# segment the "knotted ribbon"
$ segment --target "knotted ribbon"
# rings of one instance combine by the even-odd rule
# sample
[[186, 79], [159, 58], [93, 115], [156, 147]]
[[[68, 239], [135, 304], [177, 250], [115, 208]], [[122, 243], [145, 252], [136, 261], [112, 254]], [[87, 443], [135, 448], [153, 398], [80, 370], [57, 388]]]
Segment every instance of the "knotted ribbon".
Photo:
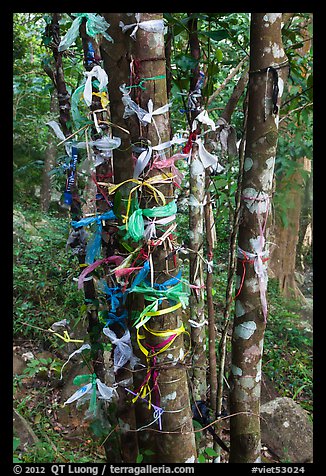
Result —
[[195, 141], [198, 145], [198, 154], [201, 161], [205, 169], [211, 166], [213, 170], [218, 173], [222, 172], [225, 168], [220, 164], [217, 156], [212, 154], [206, 150], [201, 138], [198, 137]]
[[[148, 396], [148, 407], [150, 408], [152, 404], [152, 393], [154, 394], [155, 404], [159, 407], [159, 396], [158, 383], [157, 381], [159, 373], [156, 368], [157, 358], [158, 355], [166, 351], [178, 336], [183, 333], [189, 334], [185, 329], [183, 324], [178, 328], [173, 330], [157, 331], [150, 329], [145, 325], [143, 326], [146, 331], [151, 334], [158, 337], [167, 337], [161, 342], [153, 346], [147, 343], [143, 345], [141, 341], [146, 338], [145, 334], [140, 334], [139, 328], [137, 331], [137, 341], [141, 352], [145, 355], [147, 364], [147, 373], [144, 380], [136, 392], [136, 395], [132, 401], [135, 402], [139, 398], [144, 398]], [[152, 379], [152, 389], [150, 386], [150, 379]]]
[[84, 218], [78, 221], [72, 221], [71, 225], [74, 229], [84, 226], [89, 226], [95, 223], [97, 225], [95, 231], [93, 235], [89, 241], [86, 248], [86, 256], [85, 261], [89, 264], [93, 263], [95, 259], [99, 257], [101, 248], [102, 230], [102, 220], [112, 220], [116, 218], [115, 214], [111, 209], [102, 214], [97, 216]]
[[82, 289], [84, 280], [85, 279], [87, 275], [99, 266], [104, 263], [109, 264], [113, 263], [117, 266], [121, 264], [123, 260], [123, 257], [118, 255], [114, 255], [96, 261], [88, 266], [83, 270], [79, 276], [78, 281], [78, 289]]
[[79, 28], [84, 18], [86, 18], [86, 34], [94, 38], [97, 34], [101, 34], [109, 41], [114, 42], [110, 35], [106, 33], [106, 31], [110, 25], [104, 18], [96, 13], [72, 13], [72, 16], [76, 17], [73, 21], [71, 26], [64, 37], [61, 40], [58, 49], [59, 52], [63, 51], [70, 47], [74, 42], [79, 35]]
[[[138, 431], [149, 426], [150, 426], [158, 420], [159, 429], [162, 431], [162, 422], [161, 417], [164, 412], [164, 411], [161, 407], [157, 406], [152, 403], [150, 403], [150, 405], [154, 410], [153, 415], [154, 420], [148, 425], [137, 430]], [[130, 393], [136, 397], [137, 395], [136, 393], [127, 388], [125, 388], [126, 391]], [[144, 402], [149, 403], [145, 398], [141, 398], [141, 400], [146, 401]]]
[[141, 14], [139, 13], [135, 13], [135, 15], [136, 23], [131, 23], [133, 24], [126, 25], [121, 21], [120, 20], [119, 25], [122, 29], [123, 34], [124, 33], [128, 30], [132, 28], [134, 28], [130, 35], [130, 37], [136, 40], [136, 34], [139, 28], [140, 28], [148, 32], [152, 32], [156, 33], [161, 32], [163, 33], [164, 29], [164, 22], [162, 19], [154, 20], [140, 21]]
[[[177, 206], [175, 200], [174, 200], [163, 206], [159, 207], [155, 207], [148, 209], [143, 209], [139, 208], [133, 212], [128, 221], [126, 225], [127, 234], [125, 235], [125, 239], [131, 238], [133, 241], [137, 242], [144, 237], [145, 233], [145, 226], [144, 217], [150, 218], [161, 217], [170, 217], [176, 214], [177, 210]], [[170, 219], [168, 222], [172, 220]]]
[[97, 409], [96, 403], [97, 395], [98, 394], [100, 399], [104, 399], [110, 402], [114, 397], [118, 397], [115, 387], [109, 387], [103, 383], [99, 380], [94, 372], [93, 374], [88, 374], [76, 376], [73, 381], [74, 385], [86, 384], [78, 390], [65, 402], [64, 401], [64, 406], [78, 400], [82, 403], [90, 398], [89, 412], [95, 417]]
[[84, 76], [87, 78], [85, 83], [83, 95], [85, 101], [87, 105], [87, 106], [91, 106], [92, 102], [92, 79], [94, 76], [97, 80], [98, 78], [99, 84], [98, 88], [100, 91], [102, 90], [107, 86], [108, 82], [108, 77], [106, 72], [98, 65], [97, 65], [92, 68], [92, 70], [88, 72], [88, 71], [84, 72]]
[[122, 367], [129, 361], [132, 369], [134, 369], [135, 365], [139, 362], [138, 358], [134, 356], [132, 349], [130, 334], [129, 330], [126, 330], [122, 337], [118, 338], [114, 331], [107, 327], [103, 327], [103, 332], [110, 340], [115, 347], [114, 352], [114, 372], [116, 372]]

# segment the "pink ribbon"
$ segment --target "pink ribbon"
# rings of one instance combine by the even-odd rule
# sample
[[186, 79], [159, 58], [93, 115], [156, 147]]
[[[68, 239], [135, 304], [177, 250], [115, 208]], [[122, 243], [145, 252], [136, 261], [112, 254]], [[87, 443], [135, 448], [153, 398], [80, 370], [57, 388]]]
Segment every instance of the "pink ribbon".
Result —
[[116, 255], [114, 255], [103, 259], [97, 260], [82, 271], [78, 279], [78, 289], [82, 289], [83, 287], [84, 280], [88, 274], [98, 267], [99, 266], [104, 263], [108, 263], [106, 264], [112, 263], [116, 265], [116, 266], [120, 265], [123, 260], [123, 257]]
[[180, 188], [180, 186], [182, 179], [184, 175], [177, 169], [175, 165], [175, 161], [178, 160], [183, 159], [188, 157], [188, 154], [177, 153], [169, 158], [161, 159], [159, 155], [156, 156], [151, 167], [151, 169], [155, 168], [160, 169], [171, 167], [171, 172], [175, 175], [175, 179], [174, 181], [176, 185]]

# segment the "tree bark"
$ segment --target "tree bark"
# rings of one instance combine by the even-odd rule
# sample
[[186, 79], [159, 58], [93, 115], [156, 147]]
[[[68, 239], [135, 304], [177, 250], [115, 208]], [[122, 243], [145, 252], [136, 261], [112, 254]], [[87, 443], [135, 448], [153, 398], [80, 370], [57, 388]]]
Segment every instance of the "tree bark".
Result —
[[[196, 458], [196, 452], [195, 441], [192, 424], [186, 368], [183, 358], [185, 351], [183, 334], [180, 334], [166, 352], [158, 354], [156, 366], [159, 371], [158, 383], [160, 391], [161, 405], [165, 411], [162, 417], [163, 432], [155, 432], [157, 448], [157, 461], [161, 463], [194, 462]], [[147, 78], [165, 75], [166, 71], [164, 51], [164, 36], [162, 32], [147, 32], [139, 28], [134, 46], [134, 53], [139, 65], [138, 73], [140, 78]], [[174, 257], [166, 258], [170, 253], [163, 244], [155, 247], [152, 253], [154, 272], [154, 282], [161, 283], [178, 273], [178, 262], [175, 266]], [[166, 104], [167, 100], [166, 81], [151, 80], [146, 83], [146, 90], [141, 92], [137, 97], [140, 106], [148, 110], [148, 100], [152, 98], [154, 110]], [[155, 145], [159, 144], [158, 132], [162, 143], [170, 139], [170, 130], [169, 117], [166, 113], [155, 116], [155, 122], [141, 128], [141, 136]], [[149, 322], [149, 327], [154, 331], [161, 331], [178, 329], [182, 324], [182, 314], [178, 311], [153, 318]], [[174, 197], [172, 183], [156, 185], [164, 194], [168, 204]], [[154, 200], [146, 195], [144, 189], [140, 204], [141, 208], [150, 208], [157, 205]], [[142, 13], [140, 21], [156, 20], [164, 18], [162, 13]], [[151, 335], [146, 335], [146, 342], [155, 345], [162, 342], [162, 338]], [[151, 170], [147, 176], [157, 175], [156, 170]], [[162, 309], [171, 305], [162, 303]], [[162, 170], [170, 173], [170, 168]]]
[[[189, 185], [190, 189], [189, 206], [189, 249], [191, 250], [189, 256], [189, 278], [190, 284], [197, 286], [197, 289], [192, 289], [189, 301], [190, 318], [193, 322], [191, 328], [192, 364], [191, 374], [192, 380], [192, 391], [194, 401], [206, 401], [207, 384], [206, 379], [207, 360], [206, 355], [206, 342], [205, 307], [204, 288], [203, 261], [202, 257], [203, 251], [204, 217], [205, 185], [205, 170], [198, 155], [198, 145], [193, 141], [189, 163]], [[194, 93], [200, 76], [199, 59], [200, 61], [200, 45], [197, 30], [197, 18], [192, 18], [188, 22], [190, 53], [193, 58], [197, 61], [197, 65], [191, 70], [190, 89], [189, 94]], [[196, 107], [189, 111], [191, 121], [191, 125], [202, 108], [202, 99], [199, 97], [195, 99]]]
[[[123, 34], [119, 25], [120, 20], [127, 24], [130, 18], [124, 13], [102, 13], [104, 17], [110, 25], [110, 34], [114, 39], [114, 43], [108, 42], [104, 38], [101, 44], [101, 53], [103, 60], [103, 65], [108, 75], [109, 79], [108, 87], [110, 98], [110, 118], [112, 122], [113, 135], [121, 138], [121, 146], [113, 151], [114, 179], [114, 183], [118, 184], [132, 177], [134, 166], [132, 158], [130, 135], [126, 131], [126, 122], [123, 118], [124, 107], [121, 100], [122, 94], [118, 87], [129, 82], [130, 69], [129, 67], [131, 56], [131, 40], [128, 35]], [[136, 428], [136, 422], [135, 407], [130, 402], [130, 398], [124, 388], [118, 388], [119, 398], [117, 409], [117, 416], [121, 433], [120, 437], [122, 460], [126, 463], [134, 463], [139, 452], [138, 439], [138, 432], [128, 430]], [[116, 379], [117, 383], [122, 382], [130, 382], [123, 385], [132, 388], [134, 379], [132, 373], [129, 369], [129, 364], [126, 364], [123, 369], [119, 369]], [[128, 195], [128, 187], [121, 187], [121, 193], [125, 199]], [[121, 329], [119, 325], [114, 330], [119, 338], [122, 330]], [[129, 299], [129, 315], [131, 315], [132, 306]], [[134, 330], [130, 328], [131, 336]]]
[[[40, 205], [42, 212], [48, 213], [51, 201], [51, 178], [49, 174], [55, 163], [56, 153], [56, 146], [52, 132], [48, 132], [47, 147], [45, 152], [43, 172], [42, 173], [42, 181], [40, 193]], [[52, 114], [57, 112], [58, 108], [57, 93], [55, 89], [51, 94], [50, 107], [50, 111]]]
[[[265, 241], [268, 237], [269, 227], [267, 216], [270, 205], [278, 132], [278, 109], [287, 71], [285, 54], [283, 49], [281, 35], [282, 13], [253, 13], [251, 17], [250, 42], [250, 71], [248, 117], [242, 195], [242, 221], [239, 227], [237, 277], [239, 282], [232, 338], [231, 395], [230, 408], [232, 416], [230, 424], [231, 447], [230, 463], [247, 463], [260, 462], [261, 441], [260, 430], [260, 407], [261, 369], [266, 311], [264, 300], [264, 288], [267, 284], [266, 279], [266, 254]], [[278, 104], [272, 104], [273, 89], [275, 98]], [[260, 272], [260, 278], [256, 273], [255, 268]], [[275, 80], [279, 88], [277, 92]]]

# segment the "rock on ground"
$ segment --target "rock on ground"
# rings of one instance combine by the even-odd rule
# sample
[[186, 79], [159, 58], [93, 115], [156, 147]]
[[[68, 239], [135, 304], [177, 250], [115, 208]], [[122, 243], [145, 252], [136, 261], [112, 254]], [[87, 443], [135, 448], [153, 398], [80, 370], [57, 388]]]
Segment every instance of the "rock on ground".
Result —
[[313, 458], [313, 431], [312, 424], [306, 411], [298, 404], [291, 399], [286, 397], [280, 397], [266, 403], [261, 406], [261, 420], [262, 442], [268, 446], [280, 459], [282, 462], [301, 463], [312, 462]]

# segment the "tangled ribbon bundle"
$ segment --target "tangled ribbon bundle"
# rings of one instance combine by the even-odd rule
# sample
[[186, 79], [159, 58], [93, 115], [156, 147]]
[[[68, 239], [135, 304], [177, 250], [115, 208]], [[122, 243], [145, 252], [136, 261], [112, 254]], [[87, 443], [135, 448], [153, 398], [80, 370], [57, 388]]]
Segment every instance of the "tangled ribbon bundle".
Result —
[[[125, 389], [133, 395], [132, 402], [143, 399], [154, 412], [153, 416], [162, 431], [161, 417], [164, 411], [160, 404], [159, 373], [159, 356], [166, 352], [178, 337], [188, 333], [183, 324], [176, 329], [156, 330], [149, 326], [158, 316], [165, 316], [187, 306], [191, 287], [181, 276], [181, 270], [174, 276], [169, 275], [168, 260], [171, 255], [177, 268], [176, 254], [181, 247], [175, 246], [174, 234], [177, 205], [173, 197], [166, 198], [159, 186], [169, 184], [180, 187], [183, 176], [174, 163], [187, 159], [193, 143], [197, 143], [200, 159], [204, 168], [211, 168], [219, 172], [223, 170], [216, 156], [208, 152], [197, 132], [197, 123], [203, 123], [215, 131], [215, 125], [206, 110], [199, 113], [189, 138], [173, 137], [170, 141], [162, 142], [155, 118], [168, 112], [172, 103], [167, 103], [155, 108], [152, 98], [148, 100], [144, 109], [131, 98], [139, 100], [146, 81], [163, 80], [165, 75], [141, 78], [139, 72], [130, 68], [134, 72], [129, 81], [134, 84], [120, 86], [124, 111], [123, 117], [136, 116], [141, 130], [151, 125], [156, 129], [158, 143], [154, 146], [148, 141], [147, 146], [137, 147], [134, 143], [133, 156], [135, 163], [132, 178], [114, 184], [114, 169], [103, 175], [93, 173], [92, 178], [97, 190], [96, 200], [102, 200], [101, 205], [108, 206], [108, 211], [70, 221], [74, 234], [69, 241], [70, 245], [83, 236], [87, 238], [86, 228], [91, 232], [87, 244], [85, 238], [80, 253], [86, 255], [78, 279], [78, 289], [83, 289], [86, 281], [92, 280], [99, 292], [98, 299], [84, 299], [88, 309], [96, 310], [101, 328], [101, 335], [107, 339], [113, 350], [114, 379], [127, 364], [132, 369], [141, 364], [139, 359], [134, 355], [128, 323], [134, 327], [138, 346], [146, 361], [144, 380], [136, 391]], [[70, 169], [65, 192], [70, 192], [75, 179], [78, 155], [78, 149], [86, 148], [89, 157], [95, 158], [95, 167], [112, 159], [112, 151], [121, 146], [121, 139], [106, 131], [110, 121], [101, 120], [97, 115], [100, 109], [93, 110], [94, 96], [99, 97], [104, 111], [108, 104], [108, 77], [95, 53], [96, 48], [89, 42], [85, 62], [89, 70], [84, 73], [85, 78], [72, 94], [71, 103], [72, 118], [78, 130], [68, 138], [64, 137], [59, 125], [52, 120], [48, 124], [66, 147], [67, 152], [71, 157]], [[79, 405], [89, 401], [88, 414], [95, 418], [98, 409], [97, 400], [112, 401], [118, 397], [115, 384], [110, 387], [101, 381], [95, 373], [77, 376], [73, 383], [81, 387], [65, 401], [65, 405], [75, 402]], [[108, 41], [113, 41], [107, 31], [110, 26], [103, 17], [95, 13], [73, 13], [74, 19], [70, 28], [60, 42], [59, 53], [72, 46], [78, 35], [80, 25], [85, 22], [87, 35], [94, 38], [102, 34]], [[135, 13], [136, 22], [126, 25], [120, 21], [122, 32], [130, 32], [130, 37], [135, 40], [139, 29], [155, 33], [164, 33], [164, 20], [141, 21], [141, 13]], [[83, 344], [69, 355], [61, 370], [76, 356], [85, 358], [93, 346], [79, 339], [71, 339], [66, 329], [62, 336], [55, 329], [50, 331], [66, 343]], [[162, 282], [160, 275], [155, 279], [153, 253], [160, 245], [166, 252], [166, 274], [171, 277]], [[135, 295], [141, 295], [144, 299], [143, 309], [129, 314], [125, 303]], [[85, 133], [86, 141], [67, 140], [81, 131]], [[83, 116], [81, 105], [85, 109], [85, 105], [93, 109]], [[96, 131], [91, 140], [86, 140], [91, 129]], [[144, 196], [150, 200], [151, 207], [144, 206]], [[133, 59], [134, 64], [140, 64], [140, 60]], [[182, 152], [179, 148], [187, 142]], [[105, 248], [104, 243], [111, 243]]]

